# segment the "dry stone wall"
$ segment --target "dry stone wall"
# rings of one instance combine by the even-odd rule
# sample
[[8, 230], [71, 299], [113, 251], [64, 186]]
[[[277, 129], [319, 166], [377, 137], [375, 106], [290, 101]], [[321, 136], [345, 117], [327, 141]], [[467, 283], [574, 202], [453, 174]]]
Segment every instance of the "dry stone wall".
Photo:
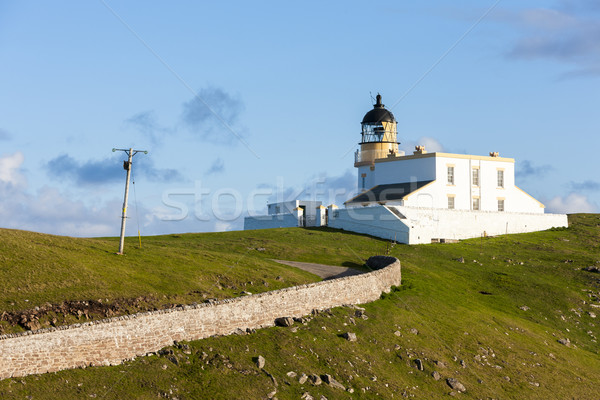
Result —
[[170, 345], [175, 341], [197, 340], [215, 335], [228, 335], [239, 329], [245, 330], [273, 326], [276, 318], [285, 316], [298, 317], [309, 314], [313, 309], [324, 309], [347, 304], [361, 304], [378, 299], [382, 292], [388, 292], [392, 286], [401, 284], [401, 267], [398, 259], [390, 259], [392, 263], [385, 267], [369, 273], [325, 281], [211, 303], [143, 313], [57, 328], [44, 329], [18, 334], [0, 336], [0, 379], [49, 372], [78, 367], [119, 364], [126, 360], [153, 352]]

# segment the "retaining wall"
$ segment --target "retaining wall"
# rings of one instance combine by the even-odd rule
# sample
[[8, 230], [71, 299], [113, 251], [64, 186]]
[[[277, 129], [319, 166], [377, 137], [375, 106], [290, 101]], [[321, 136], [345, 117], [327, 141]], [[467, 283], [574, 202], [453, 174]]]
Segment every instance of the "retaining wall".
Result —
[[81, 324], [0, 336], [0, 379], [55, 371], [86, 366], [111, 365], [119, 364], [126, 360], [153, 352], [179, 341], [197, 340], [215, 335], [228, 335], [239, 329], [245, 330], [273, 326], [276, 318], [285, 316], [298, 317], [309, 314], [313, 309], [324, 309], [349, 304], [361, 304], [378, 299], [382, 292], [388, 292], [391, 286], [401, 284], [401, 265], [396, 258], [391, 264], [381, 269], [368, 273], [215, 302], [160, 311], [142, 313]]

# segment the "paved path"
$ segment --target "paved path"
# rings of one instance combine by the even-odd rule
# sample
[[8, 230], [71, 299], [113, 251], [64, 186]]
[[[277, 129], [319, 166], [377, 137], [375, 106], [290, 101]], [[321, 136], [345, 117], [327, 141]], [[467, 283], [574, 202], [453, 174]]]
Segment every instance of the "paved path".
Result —
[[347, 267], [342, 267], [311, 263], [291, 261], [281, 260], [272, 260], [279, 263], [299, 268], [319, 276], [325, 280], [361, 274], [364, 272], [362, 271]]

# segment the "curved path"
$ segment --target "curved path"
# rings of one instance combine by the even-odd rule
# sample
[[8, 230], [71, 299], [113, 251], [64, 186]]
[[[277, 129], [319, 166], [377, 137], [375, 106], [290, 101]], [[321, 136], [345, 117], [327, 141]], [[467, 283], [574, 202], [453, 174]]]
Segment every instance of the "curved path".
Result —
[[321, 264], [302, 262], [282, 260], [274, 260], [273, 261], [290, 266], [302, 269], [319, 276], [325, 280], [362, 274], [364, 272], [353, 268], [333, 266]]

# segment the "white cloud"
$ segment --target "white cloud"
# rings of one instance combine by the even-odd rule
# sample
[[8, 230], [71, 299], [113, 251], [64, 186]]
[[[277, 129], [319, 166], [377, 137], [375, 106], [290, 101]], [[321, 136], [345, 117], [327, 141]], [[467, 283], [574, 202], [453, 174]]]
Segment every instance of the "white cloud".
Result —
[[20, 186], [25, 184], [24, 178], [20, 171], [20, 168], [24, 161], [24, 154], [19, 151], [11, 155], [0, 157], [0, 182], [9, 184], [15, 186]]
[[0, 219], [1, 227], [72, 236], [106, 236], [118, 234], [120, 226], [120, 211], [122, 204], [116, 199], [107, 202], [96, 207], [88, 205], [82, 201], [74, 200], [68, 195], [52, 187], [45, 186], [34, 193], [28, 192], [27, 183], [22, 168], [25, 157], [22, 152], [17, 152], [11, 155], [0, 157], [0, 198], [2, 198], [2, 207], [0, 207]]
[[575, 213], [593, 213], [598, 211], [598, 208], [595, 204], [591, 203], [587, 197], [583, 195], [575, 193], [571, 193], [565, 197], [556, 196], [546, 203], [547, 211], [554, 213], [564, 213], [568, 214]]

